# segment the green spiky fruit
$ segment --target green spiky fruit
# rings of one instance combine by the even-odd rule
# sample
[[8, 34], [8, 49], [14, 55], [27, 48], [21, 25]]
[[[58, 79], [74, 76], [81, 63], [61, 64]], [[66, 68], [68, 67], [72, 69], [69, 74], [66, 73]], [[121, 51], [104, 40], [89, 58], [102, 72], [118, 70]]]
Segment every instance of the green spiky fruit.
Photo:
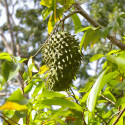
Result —
[[76, 39], [68, 32], [60, 31], [62, 32], [57, 32], [57, 33], [52, 35], [45, 47], [43, 51], [43, 59], [45, 63], [50, 70], [49, 69], [47, 84], [49, 88], [50, 89], [56, 91], [60, 91], [68, 89], [70, 86], [80, 65], [81, 61], [81, 56], [79, 52], [79, 45]]

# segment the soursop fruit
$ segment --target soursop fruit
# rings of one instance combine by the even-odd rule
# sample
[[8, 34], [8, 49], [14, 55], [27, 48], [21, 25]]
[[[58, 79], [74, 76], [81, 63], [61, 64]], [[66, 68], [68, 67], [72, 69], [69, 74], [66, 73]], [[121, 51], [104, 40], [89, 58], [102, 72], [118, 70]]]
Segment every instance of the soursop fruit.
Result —
[[45, 64], [49, 67], [47, 83], [48, 88], [55, 91], [62, 91], [68, 89], [72, 83], [73, 78], [74, 79], [81, 62], [81, 55], [79, 52], [79, 44], [75, 38], [69, 32], [61, 31], [52, 35], [51, 37], [42, 51], [43, 53], [43, 60]]

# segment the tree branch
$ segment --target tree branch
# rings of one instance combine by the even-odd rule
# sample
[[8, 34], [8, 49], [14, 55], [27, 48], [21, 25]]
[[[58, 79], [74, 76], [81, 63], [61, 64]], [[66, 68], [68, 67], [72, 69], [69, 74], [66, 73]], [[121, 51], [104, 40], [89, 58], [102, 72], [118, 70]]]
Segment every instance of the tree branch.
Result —
[[16, 55], [16, 51], [14, 39], [13, 31], [12, 26], [10, 20], [10, 15], [8, 5], [7, 0], [5, 0], [5, 4], [6, 12], [7, 19], [8, 27], [10, 33], [12, 44], [11, 42], [11, 47], [13, 55]]
[[[90, 17], [83, 9], [78, 3], [75, 3], [74, 5], [76, 10], [80, 10], [80, 12], [79, 13], [91, 24], [95, 27], [98, 27], [103, 28], [103, 26], [102, 26], [97, 22]], [[121, 42], [121, 41], [117, 39], [113, 36], [111, 36], [107, 35], [107, 37], [111, 42], [112, 43], [116, 45], [118, 47], [123, 50], [125, 50], [125, 44]]]
[[125, 110], [125, 106], [123, 109], [119, 114], [117, 118], [113, 124], [111, 125], [115, 125], [117, 123], [124, 112]]
[[100, 94], [102, 97], [114, 105], [115, 105], [115, 102], [114, 102], [106, 97], [104, 95]]
[[0, 93], [0, 97], [1, 96], [11, 95], [11, 93]]
[[97, 114], [99, 113], [95, 112], [95, 114], [105, 122], [106, 125], [107, 123], [103, 117]]
[[7, 41], [5, 36], [4, 35], [2, 30], [0, 28], [0, 34], [3, 42], [8, 53], [12, 54], [12, 51]]

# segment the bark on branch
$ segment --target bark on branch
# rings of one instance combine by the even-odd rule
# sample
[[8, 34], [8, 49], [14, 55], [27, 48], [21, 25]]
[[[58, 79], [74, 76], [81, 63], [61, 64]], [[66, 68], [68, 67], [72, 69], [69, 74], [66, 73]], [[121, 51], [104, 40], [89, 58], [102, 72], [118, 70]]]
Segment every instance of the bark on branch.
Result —
[[[78, 10], [80, 10], [80, 12], [79, 12], [89, 23], [95, 27], [97, 27], [104, 28], [102, 26], [90, 17], [78, 3], [73, 4], [75, 5], [75, 9]], [[112, 43], [114, 44], [118, 47], [123, 50], [125, 50], [125, 44], [121, 42], [121, 41], [117, 39], [113, 36], [111, 36], [107, 35], [107, 37], [111, 42]]]
[[6, 14], [7, 18], [8, 28], [10, 33], [11, 39], [11, 47], [13, 55], [16, 55], [16, 51], [14, 39], [13, 30], [12, 25], [10, 21], [10, 15], [8, 5], [7, 0], [3, 1], [5, 2]]
[[3, 31], [0, 29], [0, 35], [2, 39], [2, 40], [7, 52], [11, 54], [12, 54], [12, 51], [9, 45], [8, 46], [8, 41], [7, 41], [5, 36], [4, 35]]

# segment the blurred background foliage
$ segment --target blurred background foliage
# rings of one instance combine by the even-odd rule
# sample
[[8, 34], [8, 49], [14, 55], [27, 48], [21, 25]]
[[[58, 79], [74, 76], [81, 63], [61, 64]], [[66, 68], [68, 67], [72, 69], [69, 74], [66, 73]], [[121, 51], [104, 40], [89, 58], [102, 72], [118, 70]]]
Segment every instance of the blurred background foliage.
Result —
[[[14, 39], [14, 43], [16, 50], [15, 55], [28, 58], [34, 54], [46, 39], [48, 35], [47, 30], [47, 26], [48, 18], [45, 20], [43, 20], [42, 15], [42, 10], [46, 8], [45, 7], [40, 5], [40, 0], [9, 0], [8, 3], [9, 10], [10, 16], [10, 20], [13, 32]], [[125, 5], [124, 7], [125, 1], [123, 0], [89, 0], [89, 2], [86, 2], [83, 6], [90, 15], [102, 25], [105, 27], [109, 26], [110, 28], [111, 24], [114, 28], [111, 32], [112, 35], [116, 35], [117, 38], [122, 38], [125, 33], [124, 27], [123, 26], [121, 31], [121, 29], [115, 20], [119, 20], [117, 19], [125, 12]], [[83, 60], [77, 76], [78, 76], [78, 78], [79, 82], [75, 82], [75, 84], [78, 88], [83, 88], [83, 87], [89, 80], [94, 81], [94, 79], [90, 76], [94, 76], [95, 79], [101, 71], [102, 63], [103, 63], [105, 59], [101, 59], [92, 63], [90, 63], [89, 59], [95, 54], [105, 54], [111, 50], [111, 49], [116, 48], [115, 46], [110, 44], [108, 40], [100, 39], [98, 43], [95, 44], [93, 48], [85, 50], [82, 50], [83, 54]], [[5, 11], [6, 8], [4, 0], [1, 0], [0, 3], [1, 3], [0, 8], [0, 21], [1, 19], [0, 29], [2, 33], [6, 38], [9, 46], [11, 46], [11, 40], [9, 30], [8, 28], [7, 15]], [[13, 82], [4, 84], [4, 89], [0, 92], [5, 92], [12, 93], [14, 86], [19, 86], [18, 81], [14, 80]], [[73, 32], [73, 27], [74, 27], [72, 22], [71, 19], [68, 19], [65, 25], [65, 30], [72, 32]], [[34, 59], [38, 67], [40, 67], [42, 61], [41, 54], [40, 52]], [[0, 39], [0, 52], [6, 52], [7, 50], [3, 41], [2, 36]], [[80, 16], [80, 19], [82, 23], [83, 27], [85, 27], [89, 25], [89, 24], [84, 18]], [[80, 41], [84, 32], [82, 33], [76, 34], [76, 36], [79, 40]], [[0, 97], [3, 101], [3, 96]], [[0, 60], [1, 64], [4, 62]], [[1, 79], [0, 79], [1, 82], [3, 80]], [[0, 64], [1, 70], [2, 68]], [[25, 64], [24, 67], [25, 69]]]

